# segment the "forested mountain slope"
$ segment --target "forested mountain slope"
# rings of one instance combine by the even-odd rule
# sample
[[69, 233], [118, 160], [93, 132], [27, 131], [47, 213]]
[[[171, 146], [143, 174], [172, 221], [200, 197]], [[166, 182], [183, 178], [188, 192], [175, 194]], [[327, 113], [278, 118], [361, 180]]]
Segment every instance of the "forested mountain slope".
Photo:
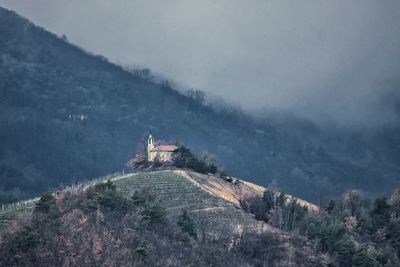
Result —
[[150, 130], [158, 138], [168, 140], [178, 140], [192, 147], [199, 153], [210, 153], [223, 163], [229, 173], [263, 185], [271, 184], [289, 193], [309, 200], [318, 201], [321, 196], [337, 195], [350, 188], [357, 188], [376, 193], [398, 185], [400, 165], [400, 132], [398, 128], [384, 129], [370, 133], [355, 133], [327, 132], [308, 122], [297, 121], [288, 127], [272, 122], [255, 122], [249, 117], [239, 112], [218, 107], [218, 111], [172, 89], [167, 83], [159, 85], [146, 78], [136, 76], [109, 62], [103, 57], [93, 55], [38, 27], [13, 12], [0, 8], [0, 202], [7, 202], [45, 191], [50, 187], [121, 170], [132, 155], [143, 135]]

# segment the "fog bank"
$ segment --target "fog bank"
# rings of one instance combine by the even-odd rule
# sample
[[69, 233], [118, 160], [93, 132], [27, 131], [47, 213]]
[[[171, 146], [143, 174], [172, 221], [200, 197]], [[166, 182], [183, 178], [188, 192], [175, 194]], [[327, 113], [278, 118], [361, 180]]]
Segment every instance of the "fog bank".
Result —
[[393, 108], [400, 97], [400, 1], [235, 1], [230, 0], [212, 1], [114, 1], [42, 0], [28, 1], [0, 0], [1, 6], [14, 10], [39, 25], [59, 35], [66, 34], [69, 41], [95, 53], [104, 55], [111, 61], [125, 65], [145, 66], [188, 87], [203, 90], [209, 94], [218, 96], [251, 112], [259, 112], [263, 110], [290, 111], [298, 115], [318, 121], [329, 119], [343, 125], [385, 125], [400, 121]]

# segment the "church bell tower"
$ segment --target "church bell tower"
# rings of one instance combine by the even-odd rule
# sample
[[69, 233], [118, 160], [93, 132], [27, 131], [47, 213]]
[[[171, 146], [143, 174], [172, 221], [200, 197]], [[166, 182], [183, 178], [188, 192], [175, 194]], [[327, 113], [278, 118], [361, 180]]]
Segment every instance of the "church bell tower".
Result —
[[147, 142], [147, 161], [152, 161], [151, 150], [155, 149], [154, 148], [154, 139], [152, 135], [150, 134], [149, 134]]

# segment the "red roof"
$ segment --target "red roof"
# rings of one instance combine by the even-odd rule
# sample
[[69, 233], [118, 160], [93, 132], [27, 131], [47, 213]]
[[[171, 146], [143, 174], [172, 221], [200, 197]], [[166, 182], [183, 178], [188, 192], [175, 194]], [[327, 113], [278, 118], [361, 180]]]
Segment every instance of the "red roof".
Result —
[[158, 146], [151, 150], [151, 151], [156, 152], [172, 152], [176, 150], [177, 148], [176, 146], [172, 145], [162, 145]]

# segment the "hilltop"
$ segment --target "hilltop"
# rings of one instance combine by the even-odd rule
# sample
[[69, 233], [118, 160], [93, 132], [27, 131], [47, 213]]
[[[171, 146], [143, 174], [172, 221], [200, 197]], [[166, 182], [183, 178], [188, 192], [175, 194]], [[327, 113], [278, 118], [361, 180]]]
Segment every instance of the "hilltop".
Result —
[[[0, 262], [7, 265], [39, 265], [43, 266], [68, 264], [74, 266], [100, 265], [121, 266], [175, 266], [190, 265], [239, 266], [266, 263], [272, 266], [291, 265], [297, 266], [326, 264], [330, 262], [329, 257], [320, 254], [312, 243], [304, 238], [292, 236], [257, 220], [253, 216], [242, 209], [237, 199], [239, 190], [244, 192], [243, 197], [262, 194], [261, 187], [241, 181], [235, 185], [214, 176], [179, 170], [160, 171], [120, 175], [107, 180], [100, 180], [54, 192], [53, 198], [49, 195], [43, 196], [30, 211], [21, 212], [18, 217], [0, 237], [2, 241], [2, 256]], [[256, 252], [259, 246], [264, 246], [264, 252]], [[215, 189], [217, 184], [225, 188]], [[209, 183], [204, 183], [204, 179], [208, 179]]]
[[51, 188], [122, 170], [146, 131], [150, 130], [162, 139], [169, 141], [176, 139], [193, 148], [196, 152], [214, 155], [224, 165], [228, 173], [265, 186], [271, 185], [290, 194], [315, 202], [322, 202], [351, 188], [361, 189], [373, 194], [389, 190], [399, 184], [400, 132], [397, 126], [376, 131], [342, 131], [334, 128], [325, 130], [312, 123], [300, 119], [256, 121], [242, 112], [216, 104], [212, 106], [204, 104], [203, 100], [174, 90], [167, 81], [161, 84], [153, 82], [150, 75], [145, 75], [140, 71], [127, 71], [100, 55], [95, 55], [37, 26], [12, 11], [0, 8], [0, 203], [7, 203], [34, 196]]
[[13, 205], [1, 210], [0, 219], [4, 227], [0, 234], [0, 265], [39, 266], [94, 266], [98, 265], [121, 266], [179, 266], [186, 265], [215, 266], [398, 266], [400, 262], [400, 246], [398, 240], [400, 229], [400, 192], [396, 190], [393, 194], [372, 200], [356, 190], [346, 193], [340, 199], [330, 202], [327, 208], [323, 209], [303, 200], [232, 177], [222, 178], [218, 175], [202, 174], [185, 170], [163, 170], [115, 175], [72, 186], [17, 205]]

